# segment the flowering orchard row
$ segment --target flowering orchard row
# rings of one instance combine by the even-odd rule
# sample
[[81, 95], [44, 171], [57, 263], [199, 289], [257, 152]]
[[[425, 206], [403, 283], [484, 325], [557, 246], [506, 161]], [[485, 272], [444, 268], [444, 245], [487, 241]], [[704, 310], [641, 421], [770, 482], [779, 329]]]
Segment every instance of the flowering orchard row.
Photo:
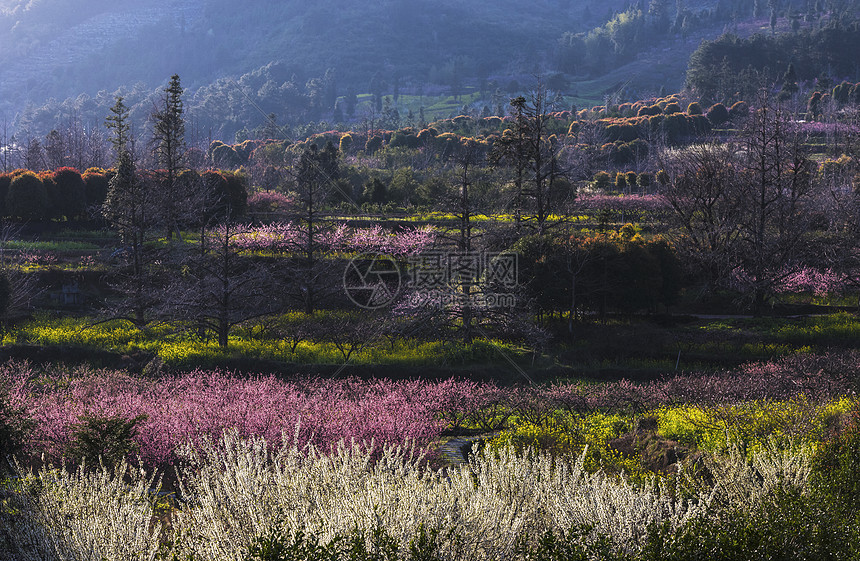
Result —
[[36, 424], [25, 445], [33, 453], [45, 452], [50, 458], [58, 458], [69, 448], [75, 423], [84, 415], [116, 416], [126, 419], [146, 415], [137, 425], [136, 440], [142, 460], [149, 466], [161, 466], [173, 463], [177, 447], [189, 441], [197, 442], [205, 436], [218, 437], [226, 428], [235, 428], [242, 437], [261, 436], [274, 443], [297, 438], [300, 443], [312, 442], [325, 450], [342, 439], [349, 441], [401, 442], [408, 440], [427, 442], [440, 433], [445, 423], [437, 416], [439, 400], [452, 393], [468, 393], [475, 385], [462, 382], [437, 383], [341, 380], [313, 380], [285, 382], [270, 376], [240, 378], [221, 372], [199, 372], [155, 379], [137, 378], [122, 372], [99, 370], [41, 373], [21, 364], [8, 364], [2, 370], [2, 384], [9, 389], [10, 406], [23, 409]]
[[24, 452], [57, 459], [68, 451], [75, 426], [84, 415], [140, 419], [134, 439], [143, 461], [151, 467], [173, 464], [178, 446], [207, 437], [216, 438], [228, 428], [236, 429], [240, 437], [260, 436], [275, 445], [295, 439], [297, 444], [312, 443], [320, 449], [331, 449], [340, 441], [403, 444], [410, 441], [425, 446], [446, 432], [470, 428], [489, 431], [505, 428], [514, 417], [538, 423], [559, 411], [582, 415], [597, 411], [648, 411], [660, 406], [684, 403], [709, 404], [789, 399], [800, 394], [812, 399], [825, 399], [850, 392], [860, 373], [860, 352], [828, 355], [791, 357], [777, 362], [751, 364], [732, 372], [703, 375], [679, 375], [653, 382], [640, 384], [624, 381], [596, 384], [571, 383], [541, 386], [503, 388], [494, 384], [463, 380], [448, 380], [439, 382], [342, 379], [309, 379], [285, 380], [270, 376], [240, 377], [216, 370], [155, 378], [135, 377], [123, 372], [89, 369], [40, 371], [24, 363], [7, 363], [0, 368], [0, 387], [5, 388], [8, 405], [33, 421], [33, 427], [25, 437]]
[[[786, 294], [807, 293], [820, 297], [843, 294], [855, 286], [856, 282], [852, 276], [845, 272], [836, 271], [830, 268], [822, 269], [804, 266], [799, 268], [785, 267], [780, 271], [768, 276], [774, 278], [773, 291], [778, 294]], [[729, 286], [741, 292], [747, 292], [758, 283], [757, 279], [738, 266], [733, 272]]]
[[[372, 253], [402, 257], [419, 254], [433, 249], [439, 242], [439, 232], [431, 226], [407, 227], [396, 230], [387, 229], [377, 225], [365, 228], [356, 228], [341, 224], [330, 226], [319, 226], [314, 230], [314, 249], [338, 253]], [[234, 247], [242, 251], [280, 253], [290, 253], [304, 250], [308, 242], [307, 228], [291, 222], [269, 224], [264, 226], [240, 228], [239, 234], [231, 237]], [[853, 285], [847, 274], [829, 269], [821, 269], [805, 266], [800, 268], [787, 267], [779, 274], [775, 275], [777, 281], [772, 289], [778, 294], [801, 293], [811, 293], [821, 297], [830, 294], [841, 294]], [[578, 207], [584, 211], [593, 212], [606, 211], [622, 215], [627, 214], [629, 218], [668, 211], [668, 206], [664, 197], [657, 195], [634, 195], [624, 196], [591, 195], [580, 197]], [[732, 286], [743, 292], [756, 281], [740, 268], [733, 273]]]
[[[437, 231], [430, 226], [402, 229], [396, 232], [387, 230], [378, 225], [366, 228], [351, 228], [342, 223], [330, 227], [323, 225], [316, 228], [314, 234], [315, 251], [322, 249], [333, 252], [356, 253], [376, 253], [397, 256], [411, 255], [434, 247], [437, 240]], [[287, 221], [287, 223], [273, 223], [265, 226], [248, 228], [241, 234], [234, 237], [233, 242], [236, 248], [246, 251], [256, 251], [282, 253], [301, 251], [308, 243], [307, 228]]]
[[595, 194], [582, 194], [577, 197], [576, 203], [577, 207], [584, 210], [595, 211], [607, 210], [617, 212], [642, 213], [640, 214], [663, 212], [670, 210], [669, 204], [666, 198], [661, 195], [646, 195], [632, 194], [621, 196], [593, 193]]

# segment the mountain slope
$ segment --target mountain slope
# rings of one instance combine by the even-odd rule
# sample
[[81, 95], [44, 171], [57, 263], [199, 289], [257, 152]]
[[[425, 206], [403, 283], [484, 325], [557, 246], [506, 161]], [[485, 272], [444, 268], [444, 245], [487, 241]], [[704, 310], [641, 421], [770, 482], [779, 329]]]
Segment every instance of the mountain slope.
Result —
[[29, 102], [39, 104], [51, 97], [60, 99], [141, 82], [153, 87], [175, 72], [182, 74], [185, 83], [193, 87], [208, 84], [223, 76], [239, 76], [275, 60], [302, 80], [323, 75], [328, 68], [336, 69], [340, 83], [364, 91], [374, 74], [381, 73], [386, 80], [428, 81], [435, 66], [439, 73], [453, 60], [460, 60], [469, 73], [488, 75], [516, 67], [528, 73], [543, 69], [559, 34], [568, 29], [584, 30], [600, 21], [611, 6], [624, 4], [617, 0], [599, 4], [601, 16], [591, 14], [590, 4], [597, 11], [598, 2], [542, 2], [526, 3], [504, 0], [494, 2], [439, 0], [393, 0], [369, 3], [352, 0], [322, 0], [318, 2], [257, 0], [239, 4], [233, 0], [152, 0], [110, 2], [99, 0], [37, 0], [28, 3], [5, 1], [0, 18], [0, 109], [13, 112]]
[[[310, 121], [334, 123], [380, 117], [383, 96], [390, 96], [401, 115], [436, 103], [441, 95], [454, 94], [430, 115], [466, 110], [496, 110], [539, 75], [570, 104], [601, 104], [606, 96], [634, 98], [682, 88], [689, 56], [701, 42], [753, 22], [758, 31], [770, 18], [755, 14], [749, 0], [538, 0], [528, 3], [517, 0], [386, 0], [371, 3], [352, 0], [249, 0], [243, 3], [225, 0], [0, 0], [0, 116], [29, 136], [38, 137], [73, 121], [99, 128], [116, 94], [125, 96], [136, 125], [141, 128], [168, 77], [178, 72], [186, 89], [187, 110], [199, 135], [232, 141], [237, 130], [261, 126], [272, 112], [295, 132]], [[803, 0], [780, 0], [777, 29], [790, 29], [805, 5]], [[816, 25], [822, 14], [809, 12], [803, 25]], [[398, 93], [408, 95], [408, 101], [397, 100]], [[480, 96], [460, 97], [478, 91]]]

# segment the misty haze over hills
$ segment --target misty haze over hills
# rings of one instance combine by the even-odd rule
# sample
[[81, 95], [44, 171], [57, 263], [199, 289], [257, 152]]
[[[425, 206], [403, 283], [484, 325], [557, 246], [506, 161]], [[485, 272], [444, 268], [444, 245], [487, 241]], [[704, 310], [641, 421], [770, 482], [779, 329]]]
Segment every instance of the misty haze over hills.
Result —
[[336, 69], [340, 81], [364, 92], [373, 74], [400, 75], [407, 81], [428, 80], [432, 66], [442, 67], [454, 57], [465, 57], [476, 75], [509, 71], [519, 63], [529, 72], [539, 70], [558, 35], [574, 26], [584, 31], [588, 20], [573, 16], [573, 9], [562, 10], [557, 2], [539, 3], [524, 8], [511, 1], [497, 2], [490, 8], [479, 2], [382, 2], [369, 4], [340, 0], [309, 4], [297, 1], [237, 3], [220, 0], [146, 0], [139, 2], [76, 2], [69, 0], [47, 0], [24, 3], [5, 2], [0, 24], [0, 54], [3, 108], [6, 112], [18, 110], [27, 102], [40, 103], [51, 97], [58, 99], [143, 83], [152, 88], [179, 72], [188, 87], [200, 87], [227, 75], [237, 77], [274, 61], [283, 63], [288, 78], [295, 74], [301, 79], [323, 75], [328, 68]]
[[[417, 96], [408, 110], [416, 110], [426, 96], [481, 92], [471, 103], [496, 111], [516, 90], [540, 76], [575, 103], [602, 103], [603, 97], [626, 91], [633, 95], [655, 94], [662, 88], [675, 92], [683, 86], [687, 59], [702, 39], [713, 39], [726, 30], [738, 31], [738, 22], [753, 21], [746, 34], [767, 26], [767, 17], [755, 16], [752, 2], [744, 0], [547, 0], [525, 3], [508, 0], [392, 0], [368, 3], [351, 0], [325, 0], [311, 4], [299, 0], [238, 2], [223, 0], [30, 0], [0, 0], [0, 114], [19, 135], [41, 135], [73, 119], [87, 126], [99, 126], [117, 94], [126, 96], [135, 123], [143, 124], [169, 75], [178, 73], [186, 90], [186, 108], [203, 135], [230, 140], [239, 129], [258, 127], [272, 113], [280, 123], [295, 126], [310, 122], [351, 122], [361, 117], [354, 101], [370, 103], [361, 95], [391, 96], [405, 114], [399, 94]], [[787, 15], [806, 6], [802, 1], [782, 0]]]

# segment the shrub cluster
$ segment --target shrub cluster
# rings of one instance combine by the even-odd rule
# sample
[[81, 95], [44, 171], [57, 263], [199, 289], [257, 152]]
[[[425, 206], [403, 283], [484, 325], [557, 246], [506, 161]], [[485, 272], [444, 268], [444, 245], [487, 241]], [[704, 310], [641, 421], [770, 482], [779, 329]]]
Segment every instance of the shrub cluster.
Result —
[[7, 218], [27, 220], [42, 220], [64, 217], [70, 219], [85, 218], [89, 216], [89, 209], [99, 207], [104, 201], [111, 172], [93, 168], [82, 174], [74, 168], [63, 167], [51, 172], [38, 173], [21, 169], [0, 175], [0, 215]]
[[[378, 225], [365, 228], [352, 228], [343, 223], [334, 227], [319, 226], [315, 231], [315, 242], [320, 250], [331, 252], [356, 253], [374, 253], [401, 257], [416, 254], [424, 250], [432, 249], [437, 240], [438, 232], [431, 225], [417, 228], [403, 228], [396, 231], [388, 230]], [[231, 240], [237, 249], [250, 252], [282, 253], [301, 252], [307, 243], [307, 232], [300, 225], [292, 223], [272, 223], [267, 225], [254, 228], [247, 228], [245, 232]]]
[[[102, 206], [107, 198], [110, 182], [116, 171], [91, 168], [82, 173], [71, 167], [63, 167], [52, 171], [37, 172], [20, 169], [0, 175], [0, 216], [16, 220], [39, 221], [64, 218], [70, 220], [102, 217]], [[243, 214], [247, 205], [247, 183], [243, 175], [231, 172], [209, 170], [201, 174], [186, 169], [177, 180], [189, 184], [200, 184], [211, 191], [219, 207], [229, 207], [235, 215]], [[163, 192], [169, 188], [164, 184], [163, 174], [157, 171], [141, 171], [140, 178], [158, 185]]]

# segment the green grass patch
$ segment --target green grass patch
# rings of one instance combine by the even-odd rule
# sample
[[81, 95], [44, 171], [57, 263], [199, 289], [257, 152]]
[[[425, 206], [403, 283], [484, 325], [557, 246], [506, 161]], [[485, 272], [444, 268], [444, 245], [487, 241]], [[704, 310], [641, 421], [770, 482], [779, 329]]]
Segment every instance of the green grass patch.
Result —
[[823, 404], [811, 402], [802, 394], [789, 401], [759, 401], [709, 406], [685, 405], [658, 408], [653, 414], [657, 419], [660, 434], [683, 444], [711, 452], [726, 452], [730, 446], [742, 443], [751, 455], [769, 443], [775, 441], [787, 446], [793, 443], [813, 445], [823, 439], [856, 404], [853, 398], [845, 397]]
[[511, 420], [510, 427], [502, 431], [487, 444], [494, 449], [511, 446], [521, 453], [527, 449], [547, 451], [559, 457], [576, 458], [585, 453], [584, 468], [591, 472], [603, 469], [613, 472], [623, 472], [635, 478], [643, 475], [637, 459], [625, 456], [609, 446], [610, 441], [632, 430], [633, 426], [633, 419], [626, 415], [598, 412], [583, 416], [578, 416], [567, 413], [557, 412], [540, 422], [516, 418]]
[[794, 318], [742, 318], [718, 320], [702, 325], [699, 329], [705, 332], [744, 335], [752, 340], [743, 343], [739, 350], [746, 356], [758, 357], [765, 356], [776, 356], [799, 352], [809, 352], [833, 346], [854, 346], [860, 338], [860, 318], [850, 313], [841, 312], [829, 315]]
[[72, 240], [84, 240], [112, 241], [115, 243], [119, 243], [119, 237], [116, 232], [109, 230], [64, 229], [57, 232], [50, 234], [50, 238], [54, 239], [63, 240], [71, 239]]
[[4, 243], [5, 249], [12, 250], [43, 251], [66, 252], [96, 251], [102, 248], [100, 246], [90, 242], [65, 240], [56, 239], [58, 240], [33, 241], [21, 240], [10, 240]]
[[[637, 481], [644, 481], [653, 476], [655, 469], [662, 469], [699, 451], [711, 454], [726, 454], [737, 447], [749, 457], [768, 449], [790, 449], [801, 447], [814, 451], [856, 410], [857, 402], [852, 395], [822, 403], [810, 401], [803, 394], [786, 401], [758, 401], [722, 404], [709, 406], [689, 404], [669, 405], [634, 416], [632, 411], [598, 411], [581, 415], [559, 410], [546, 412], [542, 415], [510, 416], [504, 429], [490, 439], [487, 444], [492, 450], [510, 446], [520, 452], [531, 449], [549, 452], [557, 457], [578, 458], [584, 454], [584, 467], [591, 472], [602, 469], [611, 473], [624, 473]], [[655, 467], [655, 461], [664, 461], [660, 468]]]
[[[480, 339], [468, 344], [439, 340], [423, 341], [383, 340], [357, 344], [351, 353], [346, 345], [320, 337], [297, 341], [266, 334], [251, 324], [233, 331], [226, 347], [220, 347], [214, 339], [201, 339], [188, 324], [159, 324], [140, 330], [128, 322], [119, 320], [97, 323], [91, 318], [39, 316], [5, 333], [3, 344], [33, 344], [47, 346], [74, 346], [126, 353], [142, 350], [156, 354], [169, 366], [180, 368], [203, 366], [218, 366], [228, 359], [250, 358], [271, 360], [288, 363], [319, 365], [338, 365], [346, 363], [357, 365], [432, 366], [455, 366], [475, 364], [506, 364], [505, 355], [525, 364], [527, 351], [504, 341]], [[285, 325], [305, 319], [300, 314], [288, 314], [281, 319]], [[338, 312], [328, 314], [336, 319]]]

